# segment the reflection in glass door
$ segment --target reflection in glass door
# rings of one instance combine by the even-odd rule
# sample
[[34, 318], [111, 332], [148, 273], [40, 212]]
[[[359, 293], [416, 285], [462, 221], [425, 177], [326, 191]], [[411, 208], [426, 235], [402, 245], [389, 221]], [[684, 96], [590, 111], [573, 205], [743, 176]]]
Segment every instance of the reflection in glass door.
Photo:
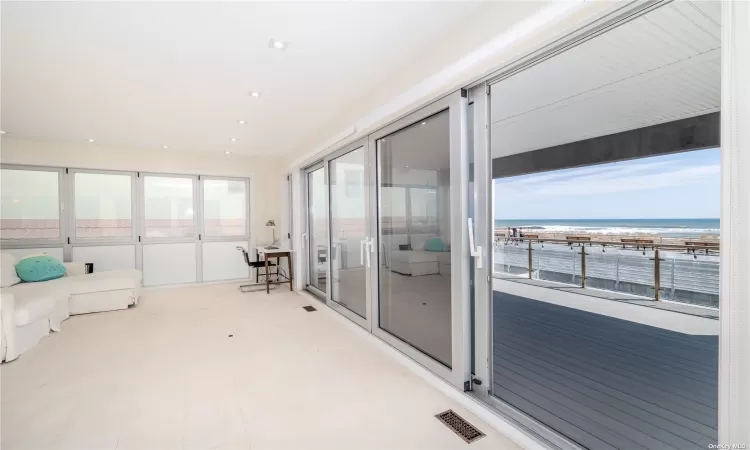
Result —
[[332, 308], [340, 305], [362, 318], [367, 318], [367, 280], [370, 258], [368, 232], [367, 234], [368, 193], [365, 180], [366, 172], [366, 143], [359, 143], [355, 150], [344, 149], [345, 154], [332, 158], [329, 162], [330, 204], [331, 216], [331, 292]]
[[[380, 269], [380, 327], [449, 367], [452, 362], [451, 327], [451, 260], [449, 112], [445, 110], [378, 140], [379, 189], [380, 211], [379, 218], [382, 259]], [[419, 195], [409, 195], [414, 187], [423, 190]]]
[[468, 247], [466, 198], [468, 194], [468, 167], [465, 161], [466, 125], [464, 118], [467, 99], [457, 92], [372, 134], [370, 142], [375, 151], [371, 161], [375, 178], [372, 201], [377, 207], [373, 225], [377, 230], [372, 282], [373, 288], [373, 333], [453, 385], [462, 387], [469, 376], [469, 341], [467, 332], [469, 312], [468, 259], [462, 256]]
[[327, 289], [328, 267], [328, 228], [327, 190], [324, 166], [307, 171], [308, 231], [307, 235], [308, 269], [308, 289], [321, 296], [325, 296]]

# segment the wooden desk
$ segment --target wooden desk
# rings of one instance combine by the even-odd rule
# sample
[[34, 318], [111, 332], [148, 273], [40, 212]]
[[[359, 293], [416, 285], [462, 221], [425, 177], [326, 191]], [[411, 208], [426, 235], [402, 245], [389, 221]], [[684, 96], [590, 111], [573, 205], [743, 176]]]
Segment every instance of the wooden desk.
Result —
[[[256, 247], [256, 261], [260, 261], [261, 254], [263, 255], [266, 281], [267, 293], [270, 293], [270, 284], [284, 284], [288, 282], [290, 287], [290, 291], [293, 290], [293, 269], [292, 256], [293, 250], [288, 248], [269, 249], [261, 246], [262, 247]], [[279, 279], [284, 276], [280, 274], [280, 258], [285, 257], [288, 259], [289, 274], [284, 282]], [[271, 281], [270, 276], [272, 275], [269, 271], [269, 267], [268, 263], [270, 259], [276, 257], [276, 281]], [[256, 282], [257, 280], [257, 269], [256, 271]]]

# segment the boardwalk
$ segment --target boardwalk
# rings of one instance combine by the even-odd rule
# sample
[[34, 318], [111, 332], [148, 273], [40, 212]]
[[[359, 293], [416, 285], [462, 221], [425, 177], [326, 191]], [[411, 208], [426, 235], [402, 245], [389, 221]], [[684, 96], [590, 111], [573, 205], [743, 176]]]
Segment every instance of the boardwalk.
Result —
[[583, 446], [592, 449], [703, 449], [717, 441], [717, 386], [718, 336], [693, 336], [494, 291], [493, 335], [494, 395]]

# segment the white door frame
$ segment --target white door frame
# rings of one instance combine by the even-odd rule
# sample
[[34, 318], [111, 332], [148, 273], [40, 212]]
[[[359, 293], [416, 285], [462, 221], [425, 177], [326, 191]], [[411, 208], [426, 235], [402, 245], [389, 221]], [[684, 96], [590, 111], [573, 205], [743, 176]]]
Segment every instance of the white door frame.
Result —
[[363, 178], [363, 191], [365, 198], [365, 215], [363, 219], [365, 223], [365, 239], [369, 241], [373, 233], [370, 227], [373, 210], [369, 200], [371, 183], [369, 171], [370, 149], [369, 140], [365, 137], [349, 144], [326, 156], [324, 161], [327, 177], [328, 235], [329, 257], [329, 289], [326, 296], [328, 305], [333, 309], [369, 331], [371, 330], [371, 277], [369, 273], [373, 258], [368, 257], [370, 244], [363, 245], [362, 251], [365, 262], [365, 269], [367, 273], [365, 286], [362, 286], [366, 296], [366, 316], [363, 317], [336, 301], [333, 296], [334, 262], [333, 253], [339, 249], [334, 250], [332, 238], [333, 234], [332, 227], [333, 222], [332, 207], [334, 200], [331, 187], [331, 162], [347, 154], [359, 149], [363, 150], [365, 164]]
[[[326, 292], [322, 291], [315, 286], [311, 284], [311, 272], [312, 268], [311, 264], [312, 258], [311, 250], [310, 221], [310, 203], [309, 180], [310, 174], [318, 170], [323, 170], [324, 180], [324, 185], [328, 185], [327, 169], [324, 161], [320, 161], [307, 167], [302, 172], [303, 178], [302, 182], [304, 197], [304, 209], [305, 213], [303, 214], [304, 222], [303, 234], [305, 237], [301, 248], [300, 257], [304, 254], [306, 263], [303, 266], [306, 272], [304, 278], [305, 288], [316, 296], [322, 301], [327, 302], [330, 289], [330, 247], [327, 255], [328, 273], [326, 277]], [[327, 225], [330, 230], [329, 218], [329, 214], [327, 211], [326, 216]], [[330, 242], [329, 231], [326, 238], [326, 242]], [[326, 209], [329, 209], [326, 203]]]
[[722, 86], [721, 109], [721, 254], [719, 364], [719, 443], [723, 445], [742, 444], [750, 446], [750, 355], [750, 267], [750, 163], [750, 62], [750, 3], [743, 1], [730, 2], [725, 0], [722, 4]]
[[[372, 307], [371, 311], [372, 333], [461, 390], [469, 387], [466, 383], [470, 377], [470, 337], [468, 245], [468, 235], [466, 223], [468, 216], [468, 182], [467, 131], [466, 117], [468, 104], [467, 91], [459, 90], [370, 134], [371, 162], [371, 204], [377, 208], [370, 225], [374, 235], [374, 244], [371, 248], [372, 264]], [[378, 143], [380, 139], [445, 110], [449, 110], [450, 143], [451, 269], [451, 367], [446, 366], [395, 336], [379, 327], [379, 279], [380, 261], [379, 204], [377, 191], [379, 187]]]

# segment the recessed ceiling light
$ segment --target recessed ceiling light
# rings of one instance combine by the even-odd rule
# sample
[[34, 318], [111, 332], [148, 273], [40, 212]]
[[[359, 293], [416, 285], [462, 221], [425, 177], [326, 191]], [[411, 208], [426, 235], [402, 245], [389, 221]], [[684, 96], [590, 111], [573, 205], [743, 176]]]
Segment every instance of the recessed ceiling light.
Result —
[[428, 122], [424, 121], [420, 124], [422, 125], [426, 125], [427, 123]]
[[286, 50], [289, 44], [286, 42], [278, 40], [271, 38], [268, 44], [269, 48], [271, 48], [279, 50]]
[[89, 137], [88, 142], [94, 142], [96, 141], [92, 138], [90, 138]]
[[406, 164], [405, 168], [409, 168], [408, 164], [407, 166]]
[[6, 132], [1, 130], [0, 129], [0, 134], [6, 134]]
[[250, 94], [250, 96], [255, 97], [260, 97], [260, 92], [254, 91], [253, 90]]
[[232, 153], [229, 151], [225, 151], [225, 155], [229, 155]]
[[238, 122], [241, 126], [242, 125], [246, 124], [246, 121], [244, 120], [238, 120]]
[[229, 139], [232, 141], [230, 142], [237, 142], [237, 140], [238, 139], [234, 138]]
[[165, 149], [166, 149], [170, 148], [166, 145], [163, 145], [164, 150]]

